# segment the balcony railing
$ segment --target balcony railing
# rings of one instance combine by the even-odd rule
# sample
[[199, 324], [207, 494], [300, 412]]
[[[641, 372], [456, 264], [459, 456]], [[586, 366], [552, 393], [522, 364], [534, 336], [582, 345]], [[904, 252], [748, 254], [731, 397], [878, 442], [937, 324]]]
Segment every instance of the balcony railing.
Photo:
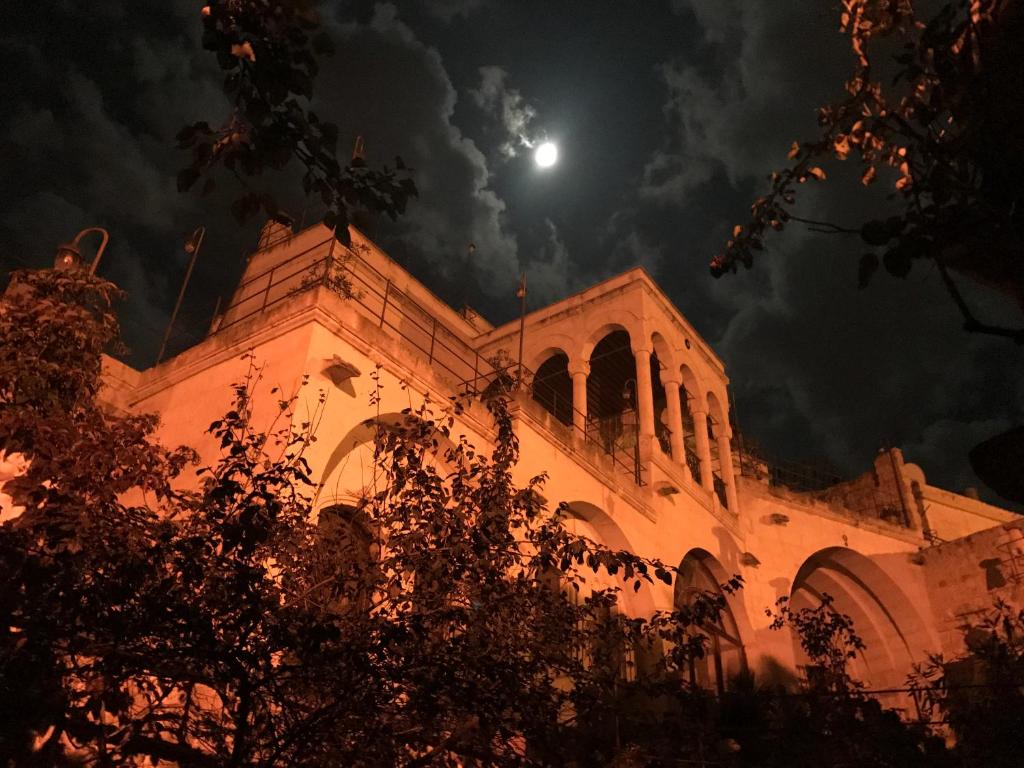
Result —
[[[364, 260], [357, 252], [328, 239], [242, 282], [236, 292], [236, 299], [226, 311], [214, 333], [220, 333], [248, 319], [274, 308], [297, 294], [318, 286], [325, 286], [360, 308], [374, 322], [423, 356], [429, 365], [450, 380], [460, 393], [480, 396], [503, 394], [514, 396], [518, 391], [528, 392], [537, 398], [533, 372], [515, 362], [489, 360], [429, 310], [399, 289], [390, 279]], [[636, 439], [624, 428], [616, 430], [589, 416], [584, 416], [582, 436], [585, 443], [597, 446], [608, 456], [613, 466], [641, 486], [645, 484]], [[580, 413], [559, 402], [557, 412], [568, 419], [567, 431]], [[549, 398], [555, 403], [558, 396], [552, 391]]]

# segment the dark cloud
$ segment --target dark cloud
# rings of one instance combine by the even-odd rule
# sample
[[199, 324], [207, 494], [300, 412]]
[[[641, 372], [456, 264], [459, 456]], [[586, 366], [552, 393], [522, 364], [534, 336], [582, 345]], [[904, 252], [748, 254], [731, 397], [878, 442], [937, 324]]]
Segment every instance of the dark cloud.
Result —
[[[384, 3], [321, 4], [338, 49], [316, 84], [316, 110], [339, 125], [344, 144], [362, 134], [372, 163], [390, 162], [399, 153], [414, 169], [421, 195], [398, 223], [379, 222], [374, 234], [392, 254], [453, 304], [468, 301], [497, 323], [515, 316], [518, 273], [527, 270], [532, 306], [551, 301], [637, 263], [645, 266], [726, 361], [742, 429], [790, 459], [826, 458], [847, 472], [861, 471], [883, 444], [900, 444], [934, 481], [955, 488], [975, 484], [964, 456], [969, 445], [1021, 419], [1024, 404], [1024, 361], [999, 340], [970, 338], [936, 276], [923, 267], [901, 282], [881, 273], [866, 291], [855, 290], [858, 242], [792, 229], [772, 239], [770, 250], [752, 272], [713, 281], [706, 265], [795, 140], [816, 134], [816, 107], [838, 94], [848, 63], [831, 5], [750, 0], [667, 0], [647, 3], [454, 0]], [[184, 159], [172, 141], [181, 124], [228, 115], [216, 62], [199, 44], [198, 6], [190, 0], [102, 0], [82, 5], [54, 0], [38, 6], [13, 5], [0, 44], [5, 119], [0, 126], [0, 256], [45, 265], [57, 244], [87, 225], [106, 225], [113, 236], [101, 270], [130, 291], [124, 330], [141, 366], [151, 362], [184, 269], [183, 237], [201, 222], [209, 231], [182, 322], [193, 334], [201, 334], [218, 294], [231, 290], [256, 227], [239, 228], [228, 215], [229, 187], [206, 199], [176, 193], [174, 176]], [[831, 183], [803, 191], [800, 210], [811, 217], [853, 222], [885, 205], [884, 194], [858, 194], [843, 169], [830, 169]], [[527, 152], [508, 153], [544, 135], [560, 143], [560, 164], [551, 172], [538, 172]], [[988, 320], [1005, 320], [1009, 311], [982, 290], [968, 290]], [[287, 177], [272, 182], [298, 216], [312, 217]]]
[[318, 83], [317, 107], [324, 114], [340, 120], [349, 133], [364, 135], [371, 163], [387, 161], [399, 153], [413, 169], [420, 196], [399, 223], [382, 228], [382, 238], [397, 256], [427, 271], [430, 280], [454, 293], [460, 286], [453, 285], [469, 243], [475, 244], [480, 285], [488, 292], [513, 283], [520, 268], [516, 238], [505, 226], [505, 204], [489, 186], [490, 173], [485, 155], [452, 121], [458, 95], [448, 76], [438, 50], [423, 43], [390, 4], [379, 4], [367, 23], [337, 24], [335, 34], [343, 44]]
[[481, 81], [478, 88], [470, 90], [469, 93], [476, 105], [497, 120], [506, 137], [499, 147], [500, 153], [507, 158], [515, 157], [521, 150], [533, 148], [537, 140], [530, 136], [530, 124], [537, 115], [536, 110], [528, 104], [519, 91], [506, 85], [507, 73], [502, 67], [492, 65], [480, 68]]
[[[1019, 420], [1024, 365], [1003, 345], [965, 335], [958, 313], [935, 273], [923, 265], [901, 282], [881, 273], [865, 291], [855, 290], [856, 260], [863, 248], [857, 240], [818, 235], [793, 227], [772, 239], [770, 250], [752, 272], [730, 277], [692, 293], [698, 311], [703, 307], [721, 319], [708, 332], [730, 370], [741, 428], [761, 439], [774, 453], [801, 460], [826, 459], [849, 474], [865, 469], [877, 447], [902, 444], [910, 460], [919, 461], [931, 479], [954, 488], [976, 485], [965, 455], [972, 445]], [[838, 95], [847, 55], [830, 14], [819, 14], [802, 4], [679, 0], [674, 9], [701, 25], [703, 44], [697, 50], [671, 57], [660, 70], [666, 86], [666, 138], [645, 165], [628, 221], [634, 228], [625, 237], [674, 238], [665, 228], [637, 226], [638, 212], [667, 207], [687, 211], [709, 198], [725, 201], [753, 197], [769, 169], [783, 165], [790, 141], [815, 134], [815, 107]], [[801, 190], [800, 213], [808, 218], [841, 222], [858, 221], [884, 206], [883, 190], [861, 193], [850, 169], [835, 168], [833, 184]], [[745, 206], [717, 206], [715, 219], [701, 223], [705, 259], [724, 239], [731, 223], [744, 221]], [[993, 307], [993, 297], [979, 294], [982, 306]]]
[[456, 17], [467, 17], [480, 10], [487, 5], [488, 0], [425, 0], [424, 5], [429, 13], [445, 22], [449, 22]]

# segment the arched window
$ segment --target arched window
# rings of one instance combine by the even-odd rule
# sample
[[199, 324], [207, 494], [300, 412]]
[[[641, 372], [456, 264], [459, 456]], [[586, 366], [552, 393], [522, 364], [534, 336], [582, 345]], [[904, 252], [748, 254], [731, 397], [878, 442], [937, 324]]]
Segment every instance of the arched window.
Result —
[[[590, 613], [577, 624], [581, 639], [587, 638], [573, 649], [577, 660], [589, 669], [598, 665], [625, 682], [635, 681], [637, 677], [636, 648], [624, 639], [618, 627], [618, 615], [620, 611], [619, 596], [613, 592], [604, 592], [619, 585], [616, 579], [605, 571], [591, 572], [585, 568], [583, 582], [578, 584], [578, 589], [561, 586], [563, 592], [572, 605], [579, 607], [588, 600], [592, 601]], [[584, 519], [573, 515], [565, 519], [566, 528], [573, 534], [599, 543], [603, 540], [597, 529]], [[595, 593], [603, 593], [603, 597], [597, 598]]]
[[322, 509], [319, 514], [318, 532], [313, 583], [316, 589], [312, 598], [331, 611], [369, 610], [373, 592], [373, 570], [379, 555], [377, 544], [360, 515], [359, 510], [352, 505], [340, 504]]
[[[706, 654], [703, 659], [691, 659], [685, 674], [690, 683], [721, 694], [727, 689], [732, 679], [746, 668], [745, 656], [736, 621], [727, 601], [717, 621], [703, 628], [708, 640], [705, 645]], [[682, 573], [676, 587], [675, 602], [678, 607], [689, 605], [699, 593], [723, 594], [721, 587], [711, 568], [714, 559], [707, 552], [695, 551], [687, 555], [682, 564]]]
[[636, 378], [635, 366], [629, 334], [623, 330], [616, 330], [603, 337], [595, 346], [590, 357], [590, 373], [587, 380], [588, 432], [597, 435], [600, 443], [606, 452], [630, 450], [636, 442], [635, 396]]

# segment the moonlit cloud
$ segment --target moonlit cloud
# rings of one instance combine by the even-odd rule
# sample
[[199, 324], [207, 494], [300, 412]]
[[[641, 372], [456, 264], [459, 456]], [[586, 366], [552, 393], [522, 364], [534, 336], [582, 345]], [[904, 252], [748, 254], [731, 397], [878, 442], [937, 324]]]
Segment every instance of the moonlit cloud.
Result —
[[496, 66], [480, 67], [480, 86], [469, 91], [477, 106], [500, 121], [507, 136], [498, 147], [501, 154], [508, 158], [515, 157], [521, 148], [532, 149], [538, 140], [530, 135], [529, 126], [536, 116], [536, 110], [528, 104], [519, 91], [507, 87], [506, 82], [508, 75], [503, 68]]
[[[413, 169], [420, 194], [397, 223], [381, 222], [376, 237], [396, 259], [454, 305], [467, 301], [496, 323], [515, 316], [518, 273], [528, 271], [531, 306], [548, 302], [641, 263], [725, 360], [741, 427], [783, 458], [826, 458], [848, 473], [863, 470], [883, 443], [904, 445], [909, 460], [920, 462], [930, 480], [956, 488], [972, 483], [965, 449], [1024, 416], [1024, 358], [997, 341], [968, 336], [934, 272], [918, 268], [903, 282], [880, 273], [866, 291], [855, 288], [858, 240], [818, 236], [793, 228], [769, 241], [769, 251], [754, 270], [714, 282], [706, 267], [794, 140], [816, 134], [816, 107], [840, 92], [849, 61], [830, 5], [756, 0], [674, 0], [670, 3], [551, 4], [535, 0], [425, 0], [421, 3], [318, 3], [338, 53], [324, 60], [315, 91], [317, 114], [339, 125], [341, 154], [362, 134], [371, 163], [390, 163], [399, 153]], [[172, 138], [182, 123], [228, 116], [217, 60], [201, 48], [197, 6], [190, 0], [103, 0], [94, 4], [55, 3], [43, 23], [30, 5], [14, 4], [0, 43], [0, 93], [8, 118], [0, 123], [0, 256], [41, 266], [52, 259], [54, 246], [87, 225], [107, 225], [113, 236], [101, 270], [131, 294], [120, 314], [139, 366], [151, 363], [185, 268], [182, 238], [202, 223], [209, 232], [183, 315], [200, 334], [219, 293], [232, 289], [259, 222], [238, 226], [229, 213], [231, 188], [204, 197], [177, 194], [173, 177], [185, 160]], [[805, 214], [854, 222], [878, 202], [831, 183], [801, 192]], [[514, 162], [544, 138], [548, 130], [569, 148], [552, 173], [538, 173], [531, 162]], [[303, 208], [297, 185], [281, 180], [282, 204]], [[986, 319], [1000, 320], [989, 298], [978, 291]]]

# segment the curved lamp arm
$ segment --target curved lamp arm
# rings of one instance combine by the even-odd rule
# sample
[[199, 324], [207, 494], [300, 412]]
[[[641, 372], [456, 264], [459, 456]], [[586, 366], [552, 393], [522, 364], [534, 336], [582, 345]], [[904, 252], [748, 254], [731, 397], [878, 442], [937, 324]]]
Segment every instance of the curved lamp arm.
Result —
[[90, 233], [97, 232], [101, 233], [102, 237], [101, 243], [91, 264], [89, 274], [94, 275], [96, 271], [102, 255], [109, 241], [109, 233], [104, 228], [98, 227], [92, 227], [81, 230], [72, 241], [73, 245], [77, 246], [82, 237]]

